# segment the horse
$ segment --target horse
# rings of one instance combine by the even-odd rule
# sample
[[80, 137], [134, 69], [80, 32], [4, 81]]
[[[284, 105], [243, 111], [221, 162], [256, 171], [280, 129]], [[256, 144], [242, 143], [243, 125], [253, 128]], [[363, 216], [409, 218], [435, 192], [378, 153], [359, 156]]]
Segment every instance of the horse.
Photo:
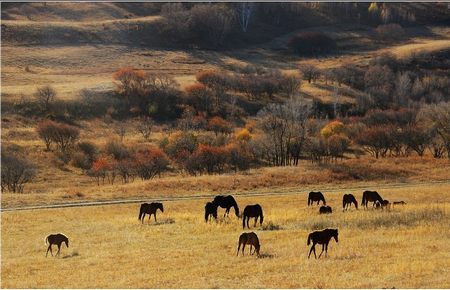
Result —
[[217, 222], [217, 205], [211, 202], [207, 202], [205, 206], [205, 222], [208, 222], [210, 216], [214, 217]]
[[329, 206], [321, 206], [319, 210], [319, 213], [322, 214], [332, 213], [332, 208]]
[[61, 244], [64, 242], [65, 243], [67, 248], [69, 247], [69, 241], [67, 237], [63, 234], [59, 233], [57, 234], [51, 234], [46, 237], [45, 242], [47, 246], [47, 244], [49, 245], [47, 249], [46, 256], [47, 258], [48, 252], [49, 251], [50, 251], [52, 256], [53, 256], [52, 251], [52, 245], [57, 245], [58, 249], [56, 256], [60, 255]]
[[378, 200], [374, 202], [375, 209], [377, 209], [377, 210], [382, 208], [382, 205], [380, 201]]
[[316, 201], [317, 201], [317, 205], [319, 205], [319, 202], [322, 201], [324, 206], [325, 204], [326, 206], [326, 202], [324, 197], [322, 193], [320, 192], [310, 192], [308, 198], [308, 206], [313, 205], [313, 202]]
[[157, 209], [160, 209], [162, 213], [163, 212], [164, 212], [163, 204], [161, 203], [155, 202], [149, 203], [151, 204], [145, 203], [141, 204], [140, 211], [138, 219], [142, 221], [143, 224], [146, 213], [147, 214], [149, 214], [149, 222], [152, 214], [154, 215], [155, 222], [157, 221], [156, 218], [156, 213]]
[[377, 191], [365, 191], [363, 192], [362, 203], [361, 203], [367, 210], [367, 205], [369, 201], [373, 202], [373, 206], [375, 206], [375, 202], [378, 201], [379, 201], [381, 204], [383, 200]]
[[311, 252], [314, 252], [315, 258], [317, 259], [315, 248], [316, 243], [317, 244], [321, 244], [322, 246], [322, 251], [319, 256], [319, 259], [325, 249], [325, 252], [327, 257], [327, 253], [328, 245], [332, 237], [334, 238], [337, 243], [338, 241], [338, 230], [336, 229], [324, 229], [326, 230], [319, 231], [315, 231], [309, 234], [307, 244], [309, 246], [311, 242], [313, 243], [311, 248], [309, 252], [308, 259], [310, 258]]
[[243, 215], [243, 229], [245, 229], [245, 226], [246, 224], [249, 229], [249, 220], [252, 216], [253, 217], [255, 218], [255, 222], [254, 225], [256, 228], [256, 224], [259, 216], [260, 220], [260, 225], [262, 225], [264, 217], [263, 216], [263, 212], [261, 206], [258, 204], [254, 204], [256, 205], [247, 205], [244, 210]]
[[216, 205], [226, 209], [224, 216], [225, 218], [225, 214], [227, 217], [232, 206], [233, 208], [234, 206], [234, 210], [237, 217], [239, 217], [239, 209], [237, 203], [233, 197], [234, 196], [229, 195], [227, 196], [219, 195], [214, 198], [213, 203]]
[[404, 201], [394, 201], [393, 203], [393, 207], [395, 205], [404, 205], [408, 204]]
[[237, 251], [237, 257], [239, 254], [240, 247], [243, 243], [242, 251], [242, 255], [244, 255], [245, 246], [248, 244], [250, 245], [250, 255], [252, 255], [252, 247], [253, 245], [254, 249], [253, 255], [256, 251], [257, 256], [261, 255], [260, 254], [260, 245], [259, 240], [257, 236], [254, 232], [249, 232], [251, 233], [242, 233], [239, 238], [238, 246]]
[[351, 207], [352, 202], [357, 210], [358, 208], [358, 203], [354, 195], [350, 194], [344, 194], [343, 197], [343, 208], [344, 210], [352, 208]]
[[381, 203], [381, 208], [384, 209], [384, 208], [388, 209], [390, 208], [390, 204], [389, 200], [383, 200]]

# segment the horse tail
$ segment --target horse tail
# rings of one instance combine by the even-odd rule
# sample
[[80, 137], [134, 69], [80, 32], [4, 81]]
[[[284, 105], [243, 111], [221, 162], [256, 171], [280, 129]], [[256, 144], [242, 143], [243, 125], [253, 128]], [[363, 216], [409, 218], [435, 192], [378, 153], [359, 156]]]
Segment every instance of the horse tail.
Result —
[[366, 205], [365, 204], [367, 197], [366, 195], [368, 194], [365, 192], [363, 192], [362, 201], [362, 205]]
[[307, 244], [309, 247], [312, 238], [312, 234], [309, 234], [308, 237]]
[[245, 229], [245, 224], [246, 216], [244, 212], [242, 221], [243, 229]]
[[48, 235], [45, 239], [45, 244], [48, 245]]

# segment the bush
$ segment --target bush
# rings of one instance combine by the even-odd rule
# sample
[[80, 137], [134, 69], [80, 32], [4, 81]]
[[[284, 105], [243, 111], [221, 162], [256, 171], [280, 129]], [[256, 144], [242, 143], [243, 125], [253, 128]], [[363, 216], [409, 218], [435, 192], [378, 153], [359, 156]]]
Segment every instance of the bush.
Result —
[[211, 118], [208, 122], [208, 129], [212, 131], [217, 135], [219, 133], [227, 134], [231, 133], [232, 129], [232, 125], [228, 122], [220, 117], [216, 117], [218, 116]]
[[130, 153], [126, 146], [122, 143], [115, 140], [111, 140], [106, 143], [105, 147], [105, 151], [107, 155], [110, 155], [114, 157], [114, 159], [119, 160], [125, 159], [130, 157]]
[[160, 174], [168, 169], [169, 162], [167, 157], [163, 151], [158, 148], [150, 147], [138, 151], [134, 156], [137, 175], [143, 180], [151, 179]]
[[200, 144], [196, 151], [190, 156], [186, 163], [186, 170], [192, 174], [203, 173], [211, 174], [215, 173], [219, 173], [223, 172], [226, 163], [227, 157], [227, 153], [225, 147], [218, 147], [202, 144]]
[[47, 150], [50, 150], [51, 144], [55, 143], [60, 152], [67, 152], [75, 143], [78, 140], [80, 132], [76, 127], [69, 125], [59, 123], [48, 120], [46, 120], [39, 123], [36, 129], [40, 137], [46, 145]]
[[294, 53], [301, 54], [316, 54], [327, 53], [335, 50], [337, 46], [335, 41], [331, 38], [325, 34], [321, 32], [305, 32], [294, 36], [290, 39], [288, 43], [288, 47], [293, 50]]
[[376, 35], [378, 39], [385, 41], [389, 41], [400, 40], [404, 38], [405, 36], [405, 32], [403, 28], [398, 24], [385, 24], [383, 25], [379, 25], [375, 30]]
[[36, 174], [36, 170], [34, 165], [23, 157], [16, 155], [11, 152], [5, 152], [5, 150], [2, 150], [1, 155], [1, 186], [2, 192], [6, 190], [15, 193], [23, 193], [24, 188], [25, 184], [29, 182], [34, 178]]

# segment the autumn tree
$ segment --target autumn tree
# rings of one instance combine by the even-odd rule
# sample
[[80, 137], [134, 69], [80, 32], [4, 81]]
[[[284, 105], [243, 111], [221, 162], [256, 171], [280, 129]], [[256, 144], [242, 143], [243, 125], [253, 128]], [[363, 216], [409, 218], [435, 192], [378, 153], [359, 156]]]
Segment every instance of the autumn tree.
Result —
[[214, 132], [216, 135], [220, 133], [224, 134], [228, 134], [231, 133], [232, 127], [232, 125], [227, 121], [220, 117], [217, 116], [210, 119], [209, 118], [208, 125], [208, 129]]
[[48, 85], [45, 86], [37, 88], [36, 93], [35, 91], [34, 96], [41, 107], [43, 111], [48, 112], [50, 109], [52, 104], [55, 100], [57, 95], [55, 89], [52, 87]]
[[154, 178], [156, 176], [160, 176], [162, 172], [166, 171], [169, 165], [169, 161], [165, 153], [161, 149], [152, 147], [149, 147], [144, 149], [139, 150], [134, 156], [136, 169], [136, 173], [142, 180], [146, 180]]
[[149, 141], [150, 136], [152, 132], [152, 129], [154, 124], [153, 120], [149, 117], [148, 116], [144, 116], [138, 119], [138, 123], [136, 127], [136, 131], [141, 134], [144, 139], [144, 140]]

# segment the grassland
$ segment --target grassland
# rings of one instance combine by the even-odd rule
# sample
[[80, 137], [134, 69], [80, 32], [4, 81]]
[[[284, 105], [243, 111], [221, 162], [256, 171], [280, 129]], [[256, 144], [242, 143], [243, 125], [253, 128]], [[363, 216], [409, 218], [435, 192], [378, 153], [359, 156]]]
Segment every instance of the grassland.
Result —
[[[166, 202], [164, 214], [158, 213], [158, 223], [140, 225], [137, 219], [138, 204], [80, 208], [9, 212], [2, 212], [2, 287], [13, 288], [93, 288], [142, 288], [166, 287], [211, 288], [221, 287], [234, 288], [285, 288], [289, 287], [326, 288], [446, 288], [450, 287], [448, 271], [450, 267], [449, 224], [450, 185], [441, 185], [381, 190], [381, 195], [390, 200], [405, 200], [409, 204], [386, 211], [364, 210], [341, 212], [340, 208], [342, 193], [324, 193], [335, 213], [325, 216], [318, 215], [318, 207], [306, 208], [306, 195], [258, 197], [237, 197], [240, 207], [257, 202], [261, 204], [265, 212], [264, 227], [251, 228], [260, 237], [262, 258], [252, 256], [236, 257], [237, 239], [242, 230], [240, 221], [235, 216], [205, 225], [203, 218], [204, 200]], [[334, 226], [339, 229], [339, 243], [331, 242], [328, 257], [317, 260], [307, 258], [306, 237], [311, 230]], [[70, 236], [70, 248], [63, 248], [61, 258], [45, 258], [44, 236], [54, 232], [62, 232]], [[280, 230], [262, 230], [271, 224]], [[362, 192], [354, 192], [359, 201]]]

